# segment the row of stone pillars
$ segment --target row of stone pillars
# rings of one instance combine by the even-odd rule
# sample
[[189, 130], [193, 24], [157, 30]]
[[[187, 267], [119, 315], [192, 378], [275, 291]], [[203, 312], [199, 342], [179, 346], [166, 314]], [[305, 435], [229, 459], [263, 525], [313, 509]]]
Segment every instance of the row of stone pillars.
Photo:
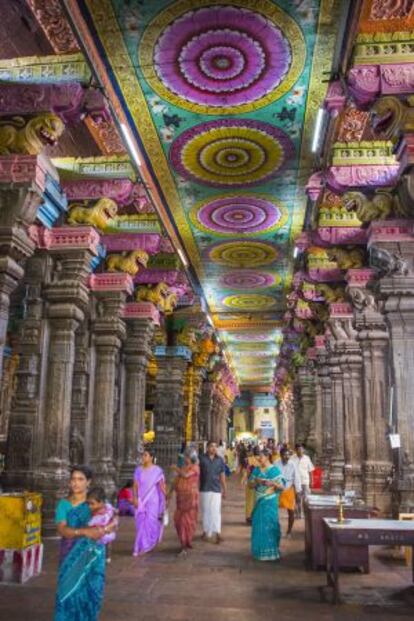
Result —
[[[414, 511], [414, 429], [413, 418], [414, 386], [411, 375], [414, 364], [414, 242], [408, 240], [408, 233], [412, 231], [412, 223], [397, 220], [393, 223], [394, 237], [405, 238], [394, 242], [388, 235], [390, 223], [375, 222], [371, 225], [369, 245], [373, 264], [377, 253], [381, 253], [381, 273], [370, 268], [349, 270], [347, 274], [347, 290], [349, 302], [330, 305], [330, 317], [326, 334], [315, 339], [316, 347], [310, 350], [308, 363], [297, 372], [297, 382], [300, 398], [295, 399], [296, 439], [303, 441], [316, 452], [316, 458], [325, 471], [325, 488], [335, 492], [352, 489], [365, 500], [369, 506], [376, 506], [386, 514]], [[390, 439], [391, 434], [399, 435], [400, 446], [392, 450]]]
[[[93, 227], [58, 227], [48, 230], [33, 225], [44, 191], [49, 163], [44, 157], [20, 156], [19, 178], [0, 186], [0, 362], [2, 358], [13, 295], [23, 301], [24, 317], [19, 322], [19, 366], [16, 374], [17, 386], [11, 407], [7, 445], [6, 471], [2, 480], [9, 489], [35, 489], [44, 492], [46, 524], [51, 524], [56, 497], [66, 493], [69, 465], [88, 462], [94, 470], [94, 480], [112, 494], [118, 484], [132, 476], [142, 444], [146, 395], [146, 374], [149, 359], [153, 351], [153, 332], [159, 318], [157, 309], [150, 303], [125, 302], [133, 290], [132, 278], [126, 274], [90, 274], [99, 253], [99, 235]], [[184, 436], [185, 415], [184, 382], [192, 354], [190, 350], [182, 348], [167, 348], [166, 355], [158, 356], [158, 373], [155, 390], [154, 421], [161, 466], [168, 466], [175, 461]], [[203, 440], [212, 435], [217, 440], [226, 436], [226, 418], [229, 404], [201, 368], [195, 368], [197, 387], [193, 416], [193, 439]], [[5, 165], [15, 166], [15, 158], [8, 158], [1, 173], [8, 179], [14, 177]]]

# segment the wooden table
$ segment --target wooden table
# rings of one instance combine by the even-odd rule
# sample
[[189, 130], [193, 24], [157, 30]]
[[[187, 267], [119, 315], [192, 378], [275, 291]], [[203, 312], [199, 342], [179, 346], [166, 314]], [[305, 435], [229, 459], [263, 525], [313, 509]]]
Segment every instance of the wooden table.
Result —
[[327, 585], [333, 588], [334, 604], [339, 602], [339, 554], [342, 546], [363, 546], [378, 545], [383, 546], [390, 545], [411, 546], [413, 550], [412, 561], [412, 579], [414, 584], [414, 523], [396, 520], [366, 519], [351, 519], [342, 525], [329, 518], [323, 518], [326, 540], [326, 561]]
[[[307, 565], [314, 570], [321, 569], [325, 569], [326, 557], [326, 548], [323, 518], [336, 518], [338, 515], [338, 509], [336, 505], [337, 496], [319, 496], [311, 495], [305, 502], [305, 550]], [[350, 546], [343, 546], [340, 551], [339, 562], [339, 566], [343, 569], [362, 569], [365, 573], [369, 573], [369, 553], [368, 546], [357, 548]], [[345, 516], [352, 518], [369, 518], [369, 510], [364, 507], [355, 507], [351, 504], [345, 506]]]

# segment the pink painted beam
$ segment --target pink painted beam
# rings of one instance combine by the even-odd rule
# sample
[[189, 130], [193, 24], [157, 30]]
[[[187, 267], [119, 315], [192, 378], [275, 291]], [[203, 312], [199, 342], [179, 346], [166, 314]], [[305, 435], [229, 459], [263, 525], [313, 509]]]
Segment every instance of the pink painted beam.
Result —
[[344, 318], [353, 317], [353, 309], [351, 304], [346, 302], [342, 302], [338, 303], [333, 303], [329, 305], [330, 315], [331, 318]]
[[351, 188], [365, 188], [387, 187], [392, 186], [398, 181], [400, 164], [393, 164], [391, 165], [361, 165], [339, 166], [333, 166], [328, 169], [326, 177], [326, 182], [333, 190], [341, 192], [347, 191]]
[[366, 287], [369, 282], [373, 280], [375, 273], [373, 269], [367, 268], [360, 269], [351, 269], [347, 271], [346, 276], [346, 280], [350, 286]]
[[158, 310], [155, 305], [150, 302], [130, 302], [125, 305], [124, 312], [124, 319], [148, 319], [154, 322], [155, 326], [160, 324], [160, 314]]
[[367, 229], [352, 227], [319, 227], [315, 233], [315, 244], [324, 246], [331, 245], [344, 245], [348, 244], [359, 245], [365, 245], [367, 242]]
[[160, 282], [164, 282], [169, 285], [183, 284], [186, 280], [185, 274], [178, 270], [164, 270], [155, 268], [151, 269], [149, 268], [140, 270], [134, 278], [134, 282], [137, 284], [156, 284]]
[[129, 274], [124, 273], [104, 272], [106, 273], [91, 274], [88, 281], [89, 286], [92, 291], [125, 292], [131, 295], [134, 290], [133, 280]]
[[4, 155], [0, 156], [0, 183], [28, 184], [33, 183], [36, 190], [40, 192], [44, 192], [46, 185], [46, 176], [49, 175], [58, 181], [58, 174], [55, 168], [49, 159], [43, 155], [26, 155], [14, 154], [12, 155]]
[[67, 226], [48, 229], [41, 226], [34, 225], [29, 228], [29, 235], [36, 244], [38, 248], [51, 249], [76, 249], [83, 250], [88, 249], [97, 256], [98, 248], [100, 241], [100, 237], [96, 229], [90, 226], [85, 226], [73, 227]]
[[102, 235], [102, 241], [108, 252], [118, 252], [138, 250], [144, 250], [149, 254], [155, 254], [159, 252], [162, 236], [157, 234], [145, 234], [123, 233]]
[[111, 119], [107, 102], [100, 91], [86, 88], [75, 82], [62, 84], [3, 84], [1, 89], [0, 104], [0, 115], [20, 115], [37, 114], [43, 112], [52, 112], [56, 114], [66, 123], [76, 123], [80, 121], [87, 115], [91, 116], [95, 121]]
[[367, 106], [373, 102], [376, 98], [382, 95], [394, 95], [411, 94], [414, 90], [414, 63], [391, 64], [374, 65], [357, 65], [351, 69], [348, 75], [348, 83], [350, 91], [357, 104], [363, 106]]
[[69, 201], [85, 200], [89, 199], [91, 200], [95, 199], [97, 200], [103, 197], [114, 199], [120, 205], [129, 204], [132, 199], [134, 187], [134, 182], [126, 178], [124, 179], [93, 179], [71, 180], [62, 180], [62, 186]]
[[368, 230], [368, 247], [369, 247], [377, 242], [401, 242], [408, 241], [412, 242], [414, 238], [414, 220], [388, 220], [386, 221], [376, 221], [372, 222]]

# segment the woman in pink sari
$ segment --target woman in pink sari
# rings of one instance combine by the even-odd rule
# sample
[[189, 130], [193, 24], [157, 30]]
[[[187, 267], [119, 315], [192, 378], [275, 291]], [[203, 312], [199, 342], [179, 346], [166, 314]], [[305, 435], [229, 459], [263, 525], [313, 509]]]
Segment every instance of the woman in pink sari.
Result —
[[176, 529], [181, 545], [181, 550], [180, 555], [186, 556], [188, 549], [192, 549], [192, 543], [197, 525], [199, 506], [199, 486], [200, 470], [197, 461], [197, 455], [194, 451], [188, 450], [184, 454], [185, 463], [182, 468], [174, 467], [176, 474], [174, 485], [176, 493], [176, 510], [174, 516], [174, 521]]
[[142, 465], [137, 467], [134, 474], [133, 499], [135, 509], [136, 535], [133, 554], [135, 556], [140, 556], [150, 551], [161, 541], [163, 533], [163, 517], [166, 506], [166, 488], [164, 474], [162, 469], [154, 464], [154, 454], [150, 449], [146, 449], [143, 454]]

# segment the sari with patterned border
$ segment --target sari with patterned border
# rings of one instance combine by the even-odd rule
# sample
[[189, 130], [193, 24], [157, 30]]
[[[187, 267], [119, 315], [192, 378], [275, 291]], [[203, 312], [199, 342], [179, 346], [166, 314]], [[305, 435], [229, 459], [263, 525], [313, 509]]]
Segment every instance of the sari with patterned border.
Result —
[[[259, 485], [256, 489], [256, 500], [254, 509], [252, 515], [252, 524], [251, 547], [253, 557], [258, 560], [265, 561], [273, 561], [280, 559], [280, 552], [279, 547], [281, 534], [279, 520], [279, 500], [280, 491], [272, 490], [268, 487], [264, 485]], [[269, 481], [285, 484], [285, 481], [281, 474], [280, 470], [277, 466], [271, 465], [264, 471], [257, 467], [253, 471], [249, 479], [251, 481], [258, 479], [265, 479]]]

